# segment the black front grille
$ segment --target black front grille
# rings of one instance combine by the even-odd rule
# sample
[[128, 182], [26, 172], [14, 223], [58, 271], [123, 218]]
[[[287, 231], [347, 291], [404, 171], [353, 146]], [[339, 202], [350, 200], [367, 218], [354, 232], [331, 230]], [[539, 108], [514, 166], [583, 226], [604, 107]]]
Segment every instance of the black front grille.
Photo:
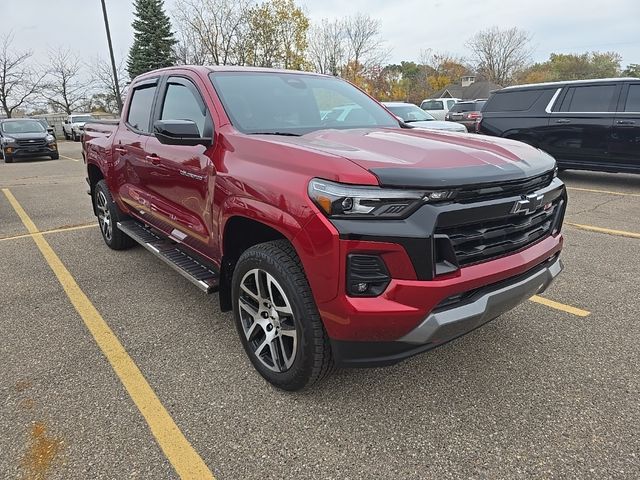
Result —
[[547, 208], [542, 208], [530, 214], [516, 214], [498, 219], [471, 223], [464, 225], [437, 229], [436, 233], [446, 235], [451, 242], [459, 266], [462, 266], [487, 260], [517, 251], [538, 241], [550, 234], [554, 226], [556, 217], [561, 207], [561, 200], [557, 200]]
[[44, 139], [17, 139], [17, 144], [22, 147], [40, 147], [46, 145], [46, 140]]
[[549, 185], [552, 181], [555, 173], [551, 171], [544, 174], [529, 179], [506, 182], [494, 185], [490, 184], [475, 186], [468, 188], [464, 188], [456, 193], [456, 201], [461, 203], [474, 202], [496, 198], [501, 198], [516, 195], [525, 195], [541, 189]]

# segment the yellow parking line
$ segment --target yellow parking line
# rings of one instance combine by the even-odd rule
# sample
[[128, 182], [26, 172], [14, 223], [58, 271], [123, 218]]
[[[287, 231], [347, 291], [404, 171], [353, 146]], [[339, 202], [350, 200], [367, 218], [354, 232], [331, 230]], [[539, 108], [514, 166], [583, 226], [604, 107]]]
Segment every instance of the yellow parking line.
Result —
[[60, 154], [59, 155], [60, 157], [66, 159], [71, 160], [77, 162], [81, 161], [81, 159], [78, 159], [70, 157]]
[[575, 187], [567, 187], [567, 190], [573, 190], [593, 193], [597, 193], [608, 194], [612, 195], [625, 196], [640, 197], [640, 194], [613, 191], [594, 189], [583, 188]]
[[633, 238], [640, 238], [640, 233], [631, 232], [627, 231], [610, 229], [601, 227], [573, 223], [569, 222], [565, 222], [564, 224], [583, 230], [590, 231], [612, 235]]
[[93, 223], [67, 227], [65, 227], [47, 230], [41, 231], [34, 233], [24, 234], [5, 237], [0, 237], [0, 242], [19, 239], [24, 238], [32, 237], [36, 234], [48, 234], [55, 233], [72, 231], [77, 230], [97, 227], [99, 225], [95, 222], [91, 222]]
[[184, 479], [214, 479], [213, 475], [202, 459], [194, 449], [180, 430], [117, 337], [85, 294], [80, 288], [78, 284], [13, 195], [7, 188], [3, 192], [33, 238], [43, 256], [63, 287], [68, 297], [117, 375], [147, 423], [153, 435], [169, 461], [180, 477]]
[[530, 298], [531, 301], [568, 313], [578, 316], [583, 317], [590, 315], [589, 311], [584, 310], [574, 307], [557, 302], [535, 295]]

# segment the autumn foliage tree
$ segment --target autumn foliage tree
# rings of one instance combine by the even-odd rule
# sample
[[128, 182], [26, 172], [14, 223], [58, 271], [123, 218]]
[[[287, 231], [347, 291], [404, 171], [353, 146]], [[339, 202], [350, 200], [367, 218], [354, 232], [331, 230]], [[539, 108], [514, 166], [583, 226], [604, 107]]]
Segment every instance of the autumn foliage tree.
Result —
[[553, 81], [564, 81], [597, 78], [606, 78], [619, 76], [621, 67], [621, 56], [614, 52], [587, 52], [580, 54], [551, 54], [548, 61], [535, 64], [521, 73], [518, 80], [522, 83], [533, 83]]

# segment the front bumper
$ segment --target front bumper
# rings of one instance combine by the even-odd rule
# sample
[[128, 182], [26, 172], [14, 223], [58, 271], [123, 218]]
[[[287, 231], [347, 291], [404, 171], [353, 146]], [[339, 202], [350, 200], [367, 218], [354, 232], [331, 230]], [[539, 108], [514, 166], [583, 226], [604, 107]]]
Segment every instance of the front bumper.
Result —
[[365, 342], [332, 340], [332, 348], [336, 361], [339, 365], [355, 367], [382, 366], [393, 364], [412, 356], [434, 348], [463, 335], [502, 315], [535, 294], [544, 292], [563, 269], [562, 263], [557, 254], [552, 258], [523, 274], [476, 290], [462, 301], [446, 307], [434, 309], [419, 325], [397, 340], [382, 342]]
[[51, 144], [32, 148], [20, 146], [15, 147], [11, 145], [9, 146], [5, 146], [5, 153], [15, 158], [29, 158], [43, 156], [49, 156], [58, 153], [57, 146], [56, 144]]

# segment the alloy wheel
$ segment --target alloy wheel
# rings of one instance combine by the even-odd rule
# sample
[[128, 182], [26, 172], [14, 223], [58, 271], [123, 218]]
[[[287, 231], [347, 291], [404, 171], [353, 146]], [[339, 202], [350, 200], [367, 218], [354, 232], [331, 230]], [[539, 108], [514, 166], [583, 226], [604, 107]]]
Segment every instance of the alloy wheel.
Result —
[[243, 277], [240, 284], [239, 307], [242, 327], [248, 344], [255, 357], [267, 368], [275, 372], [283, 372], [291, 368], [296, 356], [297, 348], [297, 323], [292, 310], [290, 302], [282, 287], [272, 275], [261, 269], [251, 269]]
[[96, 203], [96, 207], [98, 211], [98, 218], [100, 227], [102, 232], [104, 236], [107, 241], [111, 241], [113, 232], [112, 229], [112, 221], [107, 199], [103, 191], [99, 190], [97, 193]]

